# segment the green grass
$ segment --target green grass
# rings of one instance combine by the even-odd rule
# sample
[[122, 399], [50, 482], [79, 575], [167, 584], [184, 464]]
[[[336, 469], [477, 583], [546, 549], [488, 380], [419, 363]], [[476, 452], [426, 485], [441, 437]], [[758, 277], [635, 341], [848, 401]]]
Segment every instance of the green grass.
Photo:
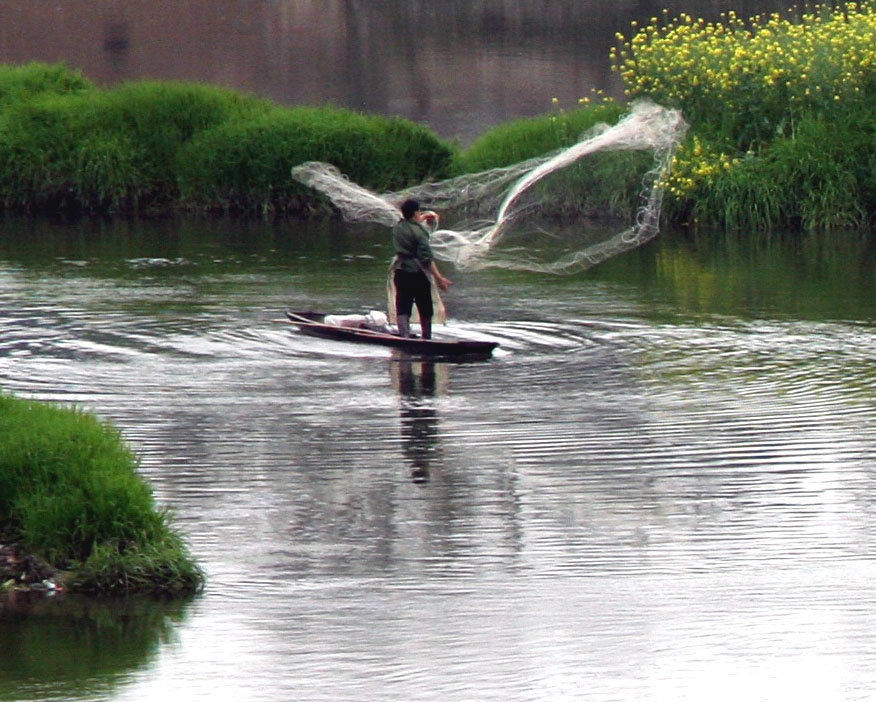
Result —
[[[445, 142], [421, 124], [330, 107], [286, 108], [232, 91], [199, 84], [146, 81], [101, 90], [64, 65], [32, 64], [0, 67], [0, 208], [29, 212], [152, 214], [178, 211], [276, 216], [322, 216], [335, 211], [322, 197], [290, 179], [290, 168], [308, 160], [329, 161], [354, 181], [374, 191], [400, 190], [420, 183], [507, 166], [572, 145], [596, 123], [615, 124], [628, 107], [606, 99], [592, 103], [585, 97], [574, 110], [554, 109], [544, 115], [498, 125], [464, 149]], [[614, 58], [631, 95], [682, 108], [692, 127], [687, 142], [679, 149], [666, 188], [663, 216], [670, 223], [733, 229], [829, 230], [873, 227], [876, 215], [876, 81], [868, 67], [876, 58], [869, 32], [876, 29], [876, 14], [865, 4], [848, 11], [798, 16], [793, 22], [776, 17], [744, 23], [730, 12], [723, 28], [685, 16], [634, 35]], [[539, 194], [562, 204], [561, 216], [630, 217], [639, 203], [643, 175], [651, 161], [647, 153], [600, 153], [546, 181]]]
[[[642, 152], [617, 151], [593, 154], [584, 161], [554, 174], [532, 191], [530, 197], [552, 203], [549, 215], [561, 217], [575, 217], [584, 216], [594, 218], [615, 217], [630, 218], [639, 204], [643, 176], [653, 163], [653, 156]], [[578, 142], [597, 124], [614, 125], [627, 109], [611, 100], [568, 111], [563, 110], [537, 117], [521, 119], [494, 128], [477, 140], [465, 151], [458, 154], [455, 163], [456, 172], [460, 174], [478, 172], [507, 166], [569, 147]]]
[[70, 571], [68, 582], [72, 589], [110, 594], [141, 592], [162, 593], [188, 593], [200, 589], [204, 576], [190, 558], [180, 537], [172, 530], [167, 512], [158, 508], [148, 484], [137, 474], [137, 460], [114, 429], [81, 411], [0, 395], [0, 531], [27, 551], [39, 556], [55, 567]]
[[363, 185], [377, 189], [394, 189], [447, 175], [455, 150], [424, 127], [405, 120], [372, 116], [330, 107], [288, 109], [225, 89], [192, 83], [141, 81], [102, 91], [89, 85], [78, 73], [62, 67], [35, 63], [20, 67], [3, 66], [0, 72], [0, 207], [33, 212], [140, 213], [185, 209], [256, 213], [288, 213], [308, 208], [310, 194], [290, 183], [290, 168], [306, 160], [331, 161]]
[[23, 98], [0, 109], [0, 202], [8, 209], [101, 212], [146, 211], [175, 204], [179, 197], [177, 165], [182, 149], [197, 134], [227, 120], [268, 111], [269, 104], [230, 91], [197, 84], [144, 82], [124, 85], [108, 92], [95, 90], [59, 93], [47, 85], [44, 91], [31, 90]]
[[23, 66], [0, 65], [0, 109], [10, 104], [18, 103], [39, 95], [73, 95], [95, 91], [95, 86], [78, 71], [72, 70], [61, 64], [51, 65], [39, 62], [34, 62]]
[[813, 114], [799, 120], [792, 135], [777, 137], [759, 149], [730, 159], [721, 153], [721, 144], [698, 136], [679, 152], [670, 182], [665, 214], [671, 221], [732, 230], [785, 230], [820, 231], [871, 228], [876, 210], [876, 117], [873, 109], [848, 110], [842, 120], [826, 120]]
[[266, 213], [287, 212], [303, 209], [313, 194], [290, 179], [289, 172], [292, 166], [311, 160], [331, 162], [354, 181], [377, 191], [396, 189], [428, 179], [446, 177], [454, 151], [423, 127], [406, 120], [369, 116], [338, 108], [274, 108], [262, 114], [226, 122], [201, 133], [184, 148], [179, 164], [179, 177], [183, 200], [187, 205], [207, 209]]
[[473, 142], [468, 149], [458, 154], [455, 166], [457, 174], [472, 173], [510, 165], [576, 144], [589, 129], [600, 123], [614, 124], [626, 111], [625, 106], [607, 100], [603, 103], [569, 111], [559, 110], [555, 113], [517, 120], [495, 127]]

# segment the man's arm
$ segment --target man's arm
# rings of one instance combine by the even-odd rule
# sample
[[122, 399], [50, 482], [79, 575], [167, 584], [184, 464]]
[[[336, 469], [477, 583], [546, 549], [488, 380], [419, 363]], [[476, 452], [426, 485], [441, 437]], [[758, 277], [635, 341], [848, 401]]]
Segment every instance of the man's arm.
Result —
[[429, 271], [434, 278], [440, 290], [447, 291], [452, 284], [452, 282], [441, 274], [434, 260], [432, 260], [429, 266]]

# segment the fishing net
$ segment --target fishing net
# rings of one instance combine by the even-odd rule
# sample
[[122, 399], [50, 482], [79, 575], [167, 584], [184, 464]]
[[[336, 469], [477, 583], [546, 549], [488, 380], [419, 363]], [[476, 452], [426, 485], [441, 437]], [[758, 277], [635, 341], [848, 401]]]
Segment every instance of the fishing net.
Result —
[[[564, 273], [583, 270], [652, 239], [658, 232], [663, 192], [675, 149], [688, 129], [679, 111], [640, 101], [615, 126], [600, 125], [590, 130], [579, 142], [568, 148], [509, 166], [378, 195], [350, 181], [333, 165], [312, 161], [291, 169], [294, 178], [326, 195], [348, 221], [393, 226], [401, 217], [398, 207], [403, 200], [411, 197], [440, 212], [444, 222], [453, 221], [453, 228], [440, 228], [431, 235], [434, 255], [463, 269], [495, 267], [551, 273]], [[597, 234], [583, 224], [581, 216], [568, 219], [561, 225], [559, 215], [575, 209], [568, 204], [581, 202], [580, 182], [587, 182], [587, 156], [614, 151], [648, 151], [654, 156], [641, 177], [640, 202], [630, 224], [619, 231], [601, 229]]]

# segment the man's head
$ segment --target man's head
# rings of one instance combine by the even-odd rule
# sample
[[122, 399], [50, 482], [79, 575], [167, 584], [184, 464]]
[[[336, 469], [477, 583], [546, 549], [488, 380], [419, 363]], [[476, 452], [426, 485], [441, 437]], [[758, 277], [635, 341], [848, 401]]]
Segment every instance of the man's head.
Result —
[[400, 208], [404, 218], [409, 220], [421, 209], [418, 201], [411, 199], [407, 199], [409, 200], [404, 201]]

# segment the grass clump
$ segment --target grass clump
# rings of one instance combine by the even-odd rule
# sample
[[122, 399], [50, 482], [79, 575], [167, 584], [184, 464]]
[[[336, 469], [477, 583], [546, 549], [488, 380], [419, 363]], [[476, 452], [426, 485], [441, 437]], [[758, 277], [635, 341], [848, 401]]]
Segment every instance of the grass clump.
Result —
[[[465, 151], [457, 155], [455, 167], [457, 174], [474, 173], [508, 166], [570, 147], [586, 137], [587, 132], [601, 124], [613, 125], [626, 113], [626, 107], [608, 98], [600, 98], [593, 102], [588, 98], [582, 98], [573, 110], [560, 109], [555, 100], [555, 111], [550, 114], [518, 120], [494, 128], [477, 140]], [[616, 151], [591, 155], [587, 159], [553, 175], [545, 184], [539, 186], [539, 196], [554, 203], [549, 214], [558, 216], [629, 217], [638, 207], [643, 175], [653, 163], [653, 157], [643, 152]]]
[[51, 65], [40, 62], [33, 62], [23, 66], [0, 65], [0, 110], [7, 105], [21, 102], [40, 95], [71, 95], [95, 91], [95, 86], [78, 71], [69, 68], [61, 64]]
[[93, 87], [78, 74], [59, 66], [31, 64], [0, 69], [0, 207], [29, 211], [68, 211], [92, 213], [144, 213], [190, 208], [253, 212], [290, 212], [301, 206], [304, 193], [290, 182], [290, 167], [311, 159], [332, 162], [360, 182], [374, 188], [400, 188], [430, 177], [446, 177], [454, 150], [423, 127], [404, 120], [365, 115], [337, 108], [284, 108], [228, 90], [200, 84], [150, 81], [125, 84], [105, 91]]
[[206, 209], [269, 213], [297, 211], [312, 194], [289, 178], [290, 167], [311, 160], [326, 161], [334, 165], [356, 182], [376, 191], [395, 189], [434, 177], [446, 177], [454, 151], [423, 127], [406, 120], [369, 116], [338, 108], [276, 108], [249, 118], [229, 121], [201, 133], [186, 146], [178, 167], [183, 199], [187, 204]]
[[165, 207], [178, 199], [176, 165], [181, 149], [197, 133], [227, 119], [268, 108], [264, 103], [229, 91], [197, 84], [144, 82], [124, 85], [112, 91], [82, 91], [60, 94], [45, 90], [7, 105], [0, 112], [0, 203], [7, 208], [30, 210], [69, 210], [91, 212], [139, 211]]
[[613, 124], [626, 112], [625, 107], [608, 98], [592, 105], [587, 98], [583, 98], [577, 108], [569, 111], [557, 108], [556, 112], [536, 117], [517, 120], [494, 128], [473, 142], [468, 149], [458, 155], [455, 166], [458, 173], [472, 173], [510, 165], [560, 149], [571, 146], [578, 142], [586, 132], [601, 123]]
[[137, 462], [116, 431], [85, 412], [0, 395], [0, 531], [23, 549], [43, 559], [56, 568], [68, 571], [67, 584], [73, 589], [104, 594], [155, 593], [190, 593], [200, 589], [204, 575], [191, 559], [180, 537], [171, 529], [167, 512], [157, 509], [151, 490], [136, 472]]
[[672, 198], [667, 198], [667, 214], [677, 221], [734, 229], [774, 230], [778, 225], [807, 231], [849, 229], [863, 229], [869, 227], [876, 196], [876, 122], [871, 115], [861, 115], [861, 119], [837, 124], [814, 117], [801, 118], [794, 136], [775, 138], [756, 154], [752, 152], [732, 157], [696, 137], [680, 148], [668, 185]]

